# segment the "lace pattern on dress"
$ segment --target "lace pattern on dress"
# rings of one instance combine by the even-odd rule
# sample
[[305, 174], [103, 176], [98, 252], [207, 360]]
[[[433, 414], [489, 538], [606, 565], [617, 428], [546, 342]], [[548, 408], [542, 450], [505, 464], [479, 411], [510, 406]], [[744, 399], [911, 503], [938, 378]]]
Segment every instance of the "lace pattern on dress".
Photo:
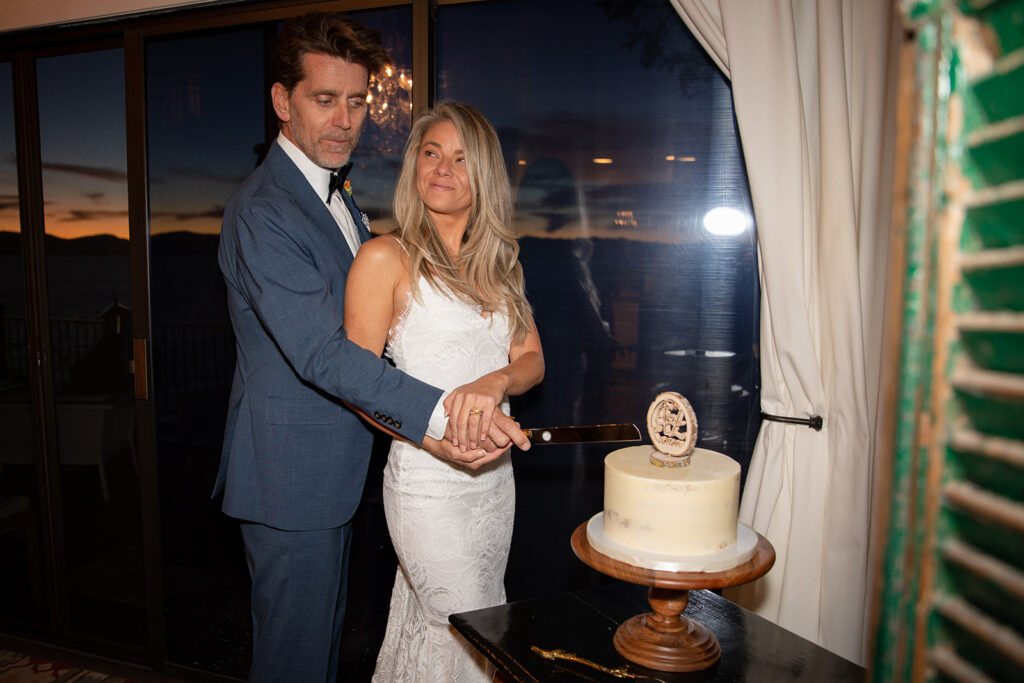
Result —
[[[511, 539], [515, 496], [511, 462], [508, 454], [477, 471], [461, 468], [437, 458], [405, 441], [394, 441], [384, 471], [384, 503], [389, 531], [399, 560], [384, 643], [379, 654], [373, 681], [433, 682], [438, 681], [491, 681], [493, 668], [446, 622], [450, 614], [504, 603], [504, 575]], [[420, 278], [420, 301], [412, 296], [388, 335], [387, 352], [399, 369], [436, 386], [449, 390], [507, 365], [512, 333], [505, 315], [481, 316], [481, 310]]]

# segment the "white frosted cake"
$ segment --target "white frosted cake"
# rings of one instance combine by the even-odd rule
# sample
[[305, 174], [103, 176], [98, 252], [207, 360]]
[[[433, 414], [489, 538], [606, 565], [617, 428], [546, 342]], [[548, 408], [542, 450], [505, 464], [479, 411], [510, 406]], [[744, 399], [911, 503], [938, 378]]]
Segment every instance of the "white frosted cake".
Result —
[[610, 540], [635, 550], [666, 556], [693, 556], [720, 552], [737, 542], [740, 464], [723, 454], [698, 447], [691, 452], [688, 465], [676, 467], [655, 465], [651, 460], [652, 446], [644, 445], [616, 450], [605, 457], [603, 532]]

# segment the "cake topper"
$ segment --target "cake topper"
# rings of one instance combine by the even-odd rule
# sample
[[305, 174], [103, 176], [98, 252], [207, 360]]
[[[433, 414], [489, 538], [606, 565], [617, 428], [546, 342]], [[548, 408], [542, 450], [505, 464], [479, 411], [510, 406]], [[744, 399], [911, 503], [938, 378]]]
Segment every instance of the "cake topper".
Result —
[[697, 420], [691, 404], [686, 398], [675, 392], [663, 392], [656, 397], [650, 406], [647, 415], [647, 429], [655, 449], [651, 456], [651, 462], [657, 466], [679, 467], [688, 465], [691, 453], [695, 447], [697, 439]]

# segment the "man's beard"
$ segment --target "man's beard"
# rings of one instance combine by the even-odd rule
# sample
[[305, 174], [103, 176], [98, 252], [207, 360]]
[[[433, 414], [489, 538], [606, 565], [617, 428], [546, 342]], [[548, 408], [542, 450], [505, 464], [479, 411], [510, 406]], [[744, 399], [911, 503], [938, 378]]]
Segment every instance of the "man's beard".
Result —
[[333, 140], [325, 144], [325, 139], [318, 140], [318, 145], [316, 150], [318, 158], [313, 159], [315, 163], [326, 169], [335, 170], [348, 163], [355, 148], [358, 142], [359, 136], [358, 134], [344, 141], [348, 145], [348, 149], [341, 160], [337, 159], [338, 152], [325, 151], [328, 146], [334, 146], [337, 141]]

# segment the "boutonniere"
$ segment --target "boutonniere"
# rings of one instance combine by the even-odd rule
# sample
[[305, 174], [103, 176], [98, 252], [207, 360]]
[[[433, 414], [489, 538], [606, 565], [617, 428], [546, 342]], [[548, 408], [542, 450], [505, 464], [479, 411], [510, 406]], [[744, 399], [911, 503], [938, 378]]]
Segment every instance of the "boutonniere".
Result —
[[352, 189], [351, 182], [347, 177], [344, 182], [343, 187], [348, 196], [352, 197]]
[[360, 212], [361, 214], [361, 218], [362, 222], [368, 231], [370, 228], [370, 221], [366, 213], [364, 212]]

